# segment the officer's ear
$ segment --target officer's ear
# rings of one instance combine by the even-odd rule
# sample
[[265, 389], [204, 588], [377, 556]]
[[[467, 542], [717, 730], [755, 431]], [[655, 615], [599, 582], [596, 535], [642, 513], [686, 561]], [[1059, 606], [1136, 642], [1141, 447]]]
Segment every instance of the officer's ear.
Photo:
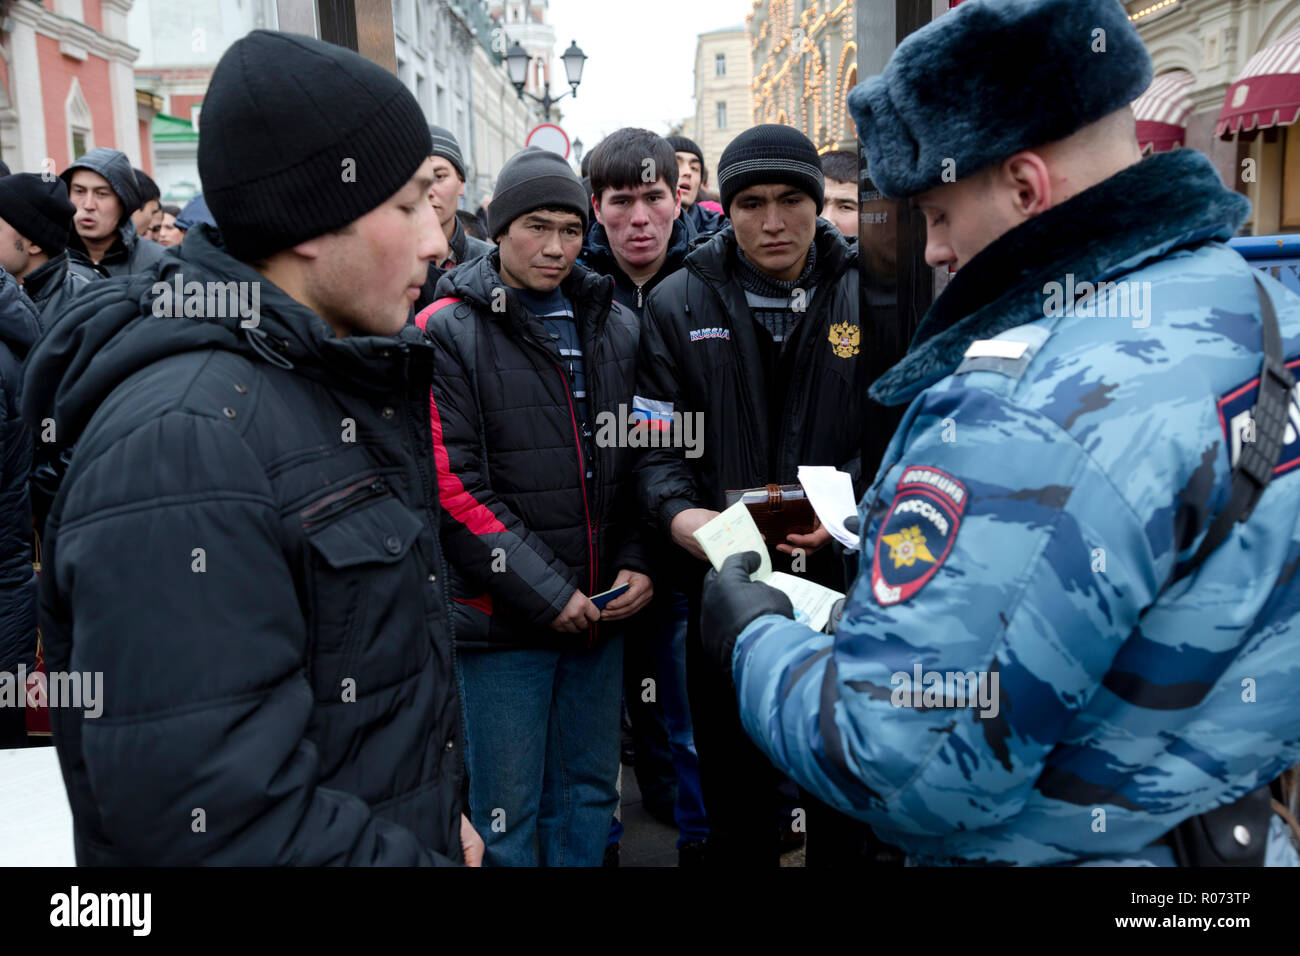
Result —
[[991, 184], [999, 194], [1005, 195], [1012, 204], [1015, 214], [1022, 219], [1032, 218], [1048, 210], [1054, 205], [1050, 173], [1047, 165], [1042, 156], [1035, 152], [1026, 150], [1015, 154], [994, 167]]

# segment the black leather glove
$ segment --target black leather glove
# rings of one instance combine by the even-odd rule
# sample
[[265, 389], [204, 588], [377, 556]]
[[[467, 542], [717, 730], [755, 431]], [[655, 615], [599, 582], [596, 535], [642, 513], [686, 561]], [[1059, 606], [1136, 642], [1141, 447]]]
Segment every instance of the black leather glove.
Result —
[[729, 673], [734, 646], [739, 635], [749, 623], [764, 614], [778, 614], [794, 618], [793, 606], [785, 593], [760, 582], [750, 582], [750, 575], [761, 566], [761, 557], [755, 550], [727, 557], [720, 571], [710, 570], [705, 578], [702, 595], [701, 640], [707, 654]]

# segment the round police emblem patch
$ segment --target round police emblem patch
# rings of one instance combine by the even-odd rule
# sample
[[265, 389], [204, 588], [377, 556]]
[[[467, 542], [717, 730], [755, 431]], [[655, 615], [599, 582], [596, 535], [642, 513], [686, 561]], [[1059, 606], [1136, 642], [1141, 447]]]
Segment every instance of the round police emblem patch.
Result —
[[967, 501], [967, 490], [961, 482], [941, 470], [923, 466], [910, 466], [905, 469], [897, 487], [895, 497], [877, 535], [872, 567], [872, 592], [879, 605], [886, 606], [905, 601], [919, 591], [933, 576], [951, 551]]

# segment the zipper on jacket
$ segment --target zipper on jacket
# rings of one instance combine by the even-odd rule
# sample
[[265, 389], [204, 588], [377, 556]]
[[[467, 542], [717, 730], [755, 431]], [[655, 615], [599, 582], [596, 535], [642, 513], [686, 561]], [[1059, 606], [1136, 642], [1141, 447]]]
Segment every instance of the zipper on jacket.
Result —
[[[766, 434], [768, 418], [766, 405], [769, 398], [764, 388], [764, 416], [759, 416], [754, 400], [753, 372], [744, 363], [737, 361], [737, 369], [745, 382], [744, 399], [757, 433], [761, 436]], [[731, 317], [725, 300], [721, 292], [696, 269], [688, 266], [688, 271], [692, 273], [699, 282], [710, 291], [717, 301], [721, 316]], [[767, 457], [771, 435], [761, 443], [764, 445], [761, 465], [758, 474], [766, 476], [769, 466]], [[746, 320], [753, 324], [752, 314], [746, 305]], [[690, 309], [687, 303], [685, 311], [689, 315]], [[739, 346], [735, 346], [737, 355], [739, 358]], [[746, 330], [746, 334], [755, 334], [750, 330]], [[682, 298], [688, 298], [688, 294]]]
[[[577, 452], [580, 486], [583, 502], [589, 549], [589, 573], [588, 598], [595, 592], [597, 553], [595, 542], [596, 527], [593, 523], [585, 478], [586, 462], [581, 435], [577, 425], [576, 414], [570, 382], [561, 364], [557, 362], [558, 352], [554, 353], [547, 345], [530, 334], [529, 326], [524, 324], [521, 339], [543, 353], [560, 376], [564, 393], [570, 410]], [[608, 306], [594, 319], [590, 334], [592, 341], [596, 340], [609, 312]], [[577, 310], [579, 305], [577, 296], [571, 296], [575, 310], [574, 320], [578, 327], [580, 342], [582, 338], [583, 325], [578, 322]], [[595, 646], [597, 634], [597, 624], [593, 623], [589, 628], [588, 648]], [[586, 373], [590, 379], [588, 391], [589, 397], [594, 395], [594, 378], [589, 366]], [[584, 365], [590, 359], [584, 341]], [[593, 478], [595, 478], [595, 466], [593, 462]]]
[[362, 479], [328, 496], [300, 513], [303, 528], [307, 529], [341, 513], [359, 502], [388, 494], [390, 490], [386, 478], [380, 476]]
[[[570, 410], [578, 457], [578, 467], [589, 547], [589, 584], [588, 597], [595, 592], [595, 583], [596, 563], [594, 532], [585, 478], [586, 462], [580, 432], [578, 428], [570, 383], [563, 369], [558, 363], [554, 365], [561, 379]], [[594, 646], [596, 623], [589, 625], [588, 647]]]
[[[442, 598], [442, 622], [447, 628], [452, 670], [452, 685], [456, 692], [458, 718], [456, 732], [459, 743], [456, 759], [457, 778], [463, 783], [465, 776], [465, 742], [468, 738], [465, 722], [465, 711], [456, 676], [459, 672], [458, 647], [451, 610], [453, 598], [449, 584], [448, 563], [442, 548], [441, 533], [442, 504], [436, 475], [429, 472], [430, 455], [416, 453], [415, 458], [416, 471], [422, 481], [425, 510], [429, 517], [433, 551], [429, 557]], [[433, 448], [432, 424], [428, 404], [429, 392], [417, 392], [414, 397], [415, 406], [409, 417], [415, 438], [414, 446], [417, 450]], [[404, 346], [403, 374], [403, 399], [410, 388], [411, 352]], [[437, 642], [430, 628], [428, 636], [431, 643]]]
[[[597, 316], [589, 329], [589, 341], [583, 341], [584, 361], [589, 409], [598, 407], [597, 398], [600, 394], [597, 354], [601, 333], [605, 327], [615, 300], [611, 297], [609, 303]], [[590, 578], [591, 594], [595, 592], [598, 570], [599, 546], [599, 517], [603, 512], [604, 501], [601, 463], [598, 446], [593, 435], [593, 452], [591, 462], [594, 483], [593, 498], [595, 520], [590, 526], [591, 556]], [[588, 647], [594, 647], [597, 642], [599, 622], [591, 626]], [[616, 470], [611, 469], [611, 477]]]
[[[829, 281], [818, 286], [808, 310], [801, 323], [800, 333], [804, 343], [811, 343], [800, 350], [801, 354], [793, 357], [795, 362], [795, 374], [801, 369], [800, 359], [811, 354], [821, 340], [817, 338], [810, 339], [809, 326], [803, 325], [812, 321], [817, 312], [819, 305], [824, 305], [828, 313], [834, 290], [847, 271], [847, 267], [841, 267]], [[781, 419], [781, 429], [777, 439], [775, 463], [778, 473], [784, 458], [787, 447], [788, 424], [792, 422], [802, 410], [799, 406], [800, 391], [795, 388], [796, 376], [792, 374], [787, 395], [787, 400]]]

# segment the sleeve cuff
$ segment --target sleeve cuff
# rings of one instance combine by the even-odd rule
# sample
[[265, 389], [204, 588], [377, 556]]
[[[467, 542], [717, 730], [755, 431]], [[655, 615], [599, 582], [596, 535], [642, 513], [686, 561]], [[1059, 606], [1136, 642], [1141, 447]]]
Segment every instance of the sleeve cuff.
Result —
[[671, 525], [674, 518], [683, 511], [698, 506], [688, 499], [684, 498], [670, 498], [660, 506], [659, 513], [665, 534], [671, 537]]

